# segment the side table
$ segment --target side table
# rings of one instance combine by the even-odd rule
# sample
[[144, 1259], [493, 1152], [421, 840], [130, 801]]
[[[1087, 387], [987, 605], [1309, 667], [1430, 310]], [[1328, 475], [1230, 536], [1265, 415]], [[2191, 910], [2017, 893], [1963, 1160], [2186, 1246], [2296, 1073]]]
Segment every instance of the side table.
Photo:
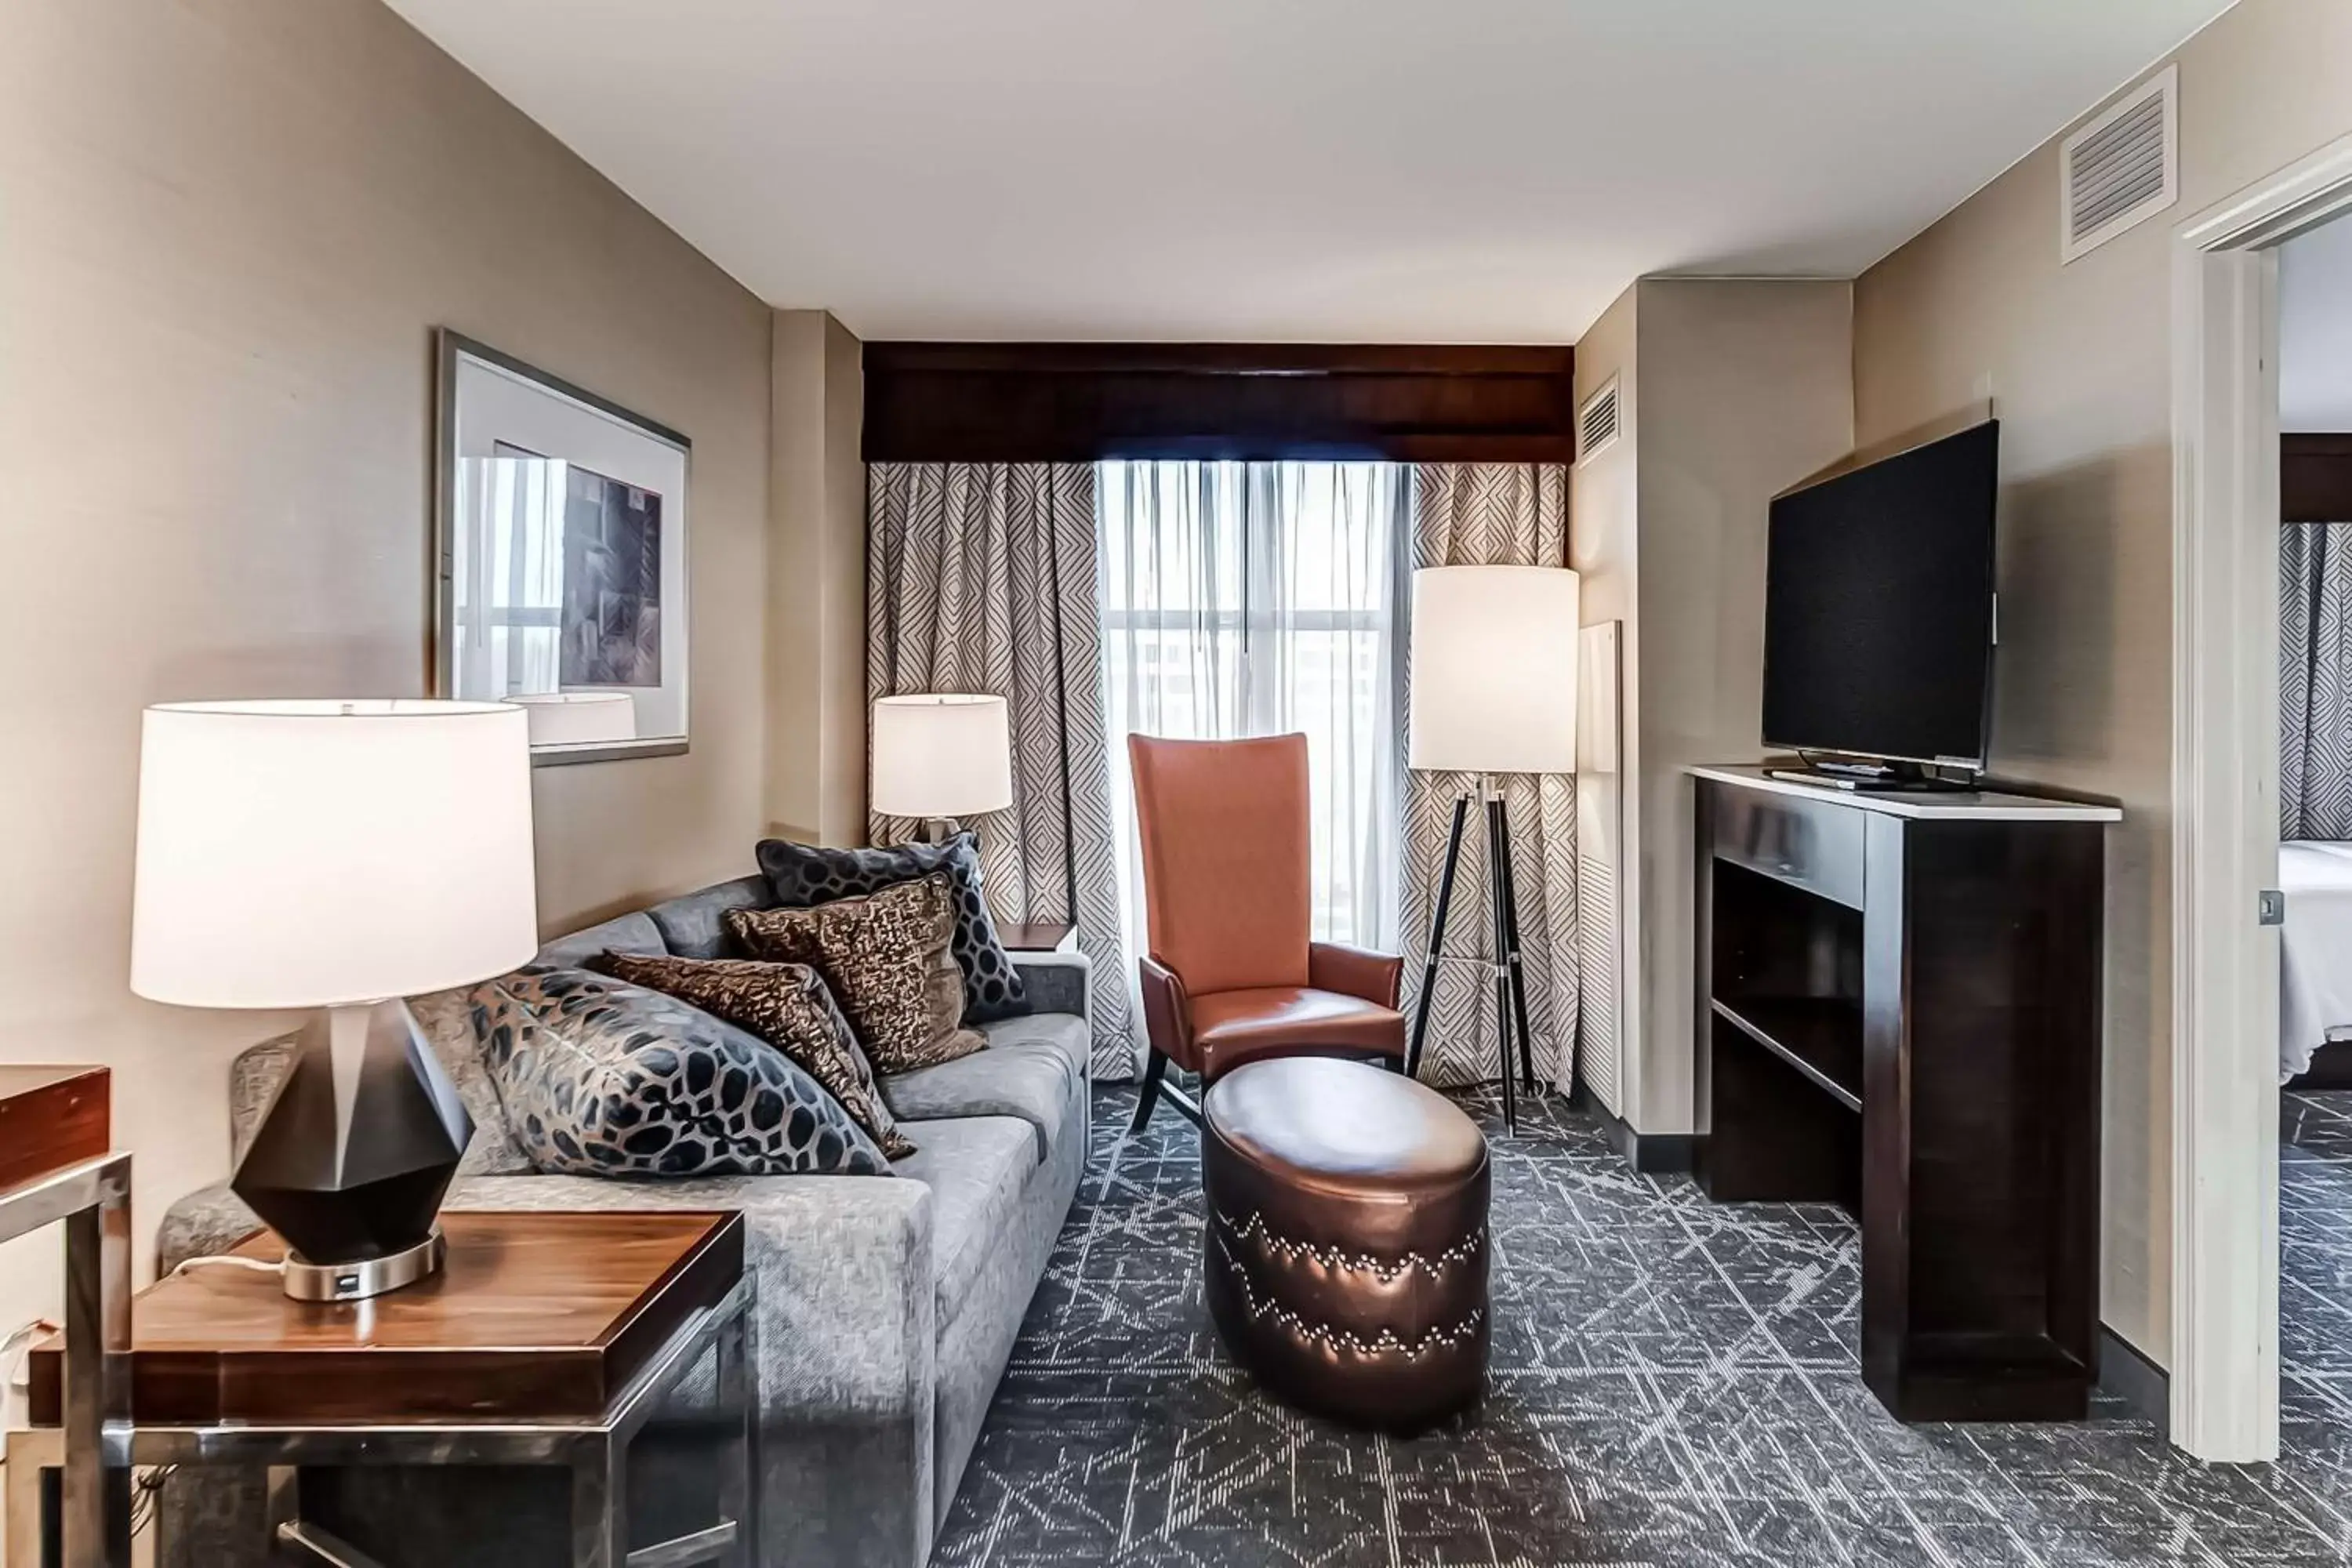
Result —
[[1076, 951], [1075, 925], [1061, 921], [1029, 921], [999, 925], [1000, 942], [1009, 952], [1065, 952]]
[[[131, 1331], [131, 1156], [110, 1151], [110, 1075], [105, 1068], [0, 1066], [0, 1242], [64, 1221], [67, 1282], [61, 1426], [55, 1436], [64, 1475], [60, 1554], [67, 1568], [129, 1568], [131, 1531], [126, 1357]], [[10, 1482], [32, 1466], [11, 1450]], [[12, 1495], [9, 1530], [20, 1533]], [[24, 1517], [37, 1521], [37, 1507]]]
[[[287, 1299], [275, 1272], [203, 1262], [142, 1292], [130, 1363], [131, 1460], [139, 1465], [266, 1467], [273, 1544], [294, 1560], [365, 1568], [377, 1559], [301, 1511], [301, 1468], [362, 1466], [553, 1466], [570, 1472], [570, 1562], [577, 1568], [662, 1568], [752, 1563], [756, 1425], [741, 1219], [731, 1213], [618, 1212], [444, 1212], [446, 1265], [425, 1282], [363, 1302], [315, 1304]], [[666, 1448], [696, 1433], [695, 1473], [709, 1479], [708, 1496], [631, 1510], [632, 1443], [650, 1425], [660, 1426]], [[32, 1360], [32, 1431], [10, 1435], [11, 1568], [20, 1509], [37, 1509], [37, 1465], [15, 1462], [57, 1436], [58, 1353], [44, 1345]], [[233, 1256], [275, 1263], [285, 1245], [265, 1230], [237, 1245]], [[686, 1504], [701, 1504], [683, 1527], [676, 1517]]]

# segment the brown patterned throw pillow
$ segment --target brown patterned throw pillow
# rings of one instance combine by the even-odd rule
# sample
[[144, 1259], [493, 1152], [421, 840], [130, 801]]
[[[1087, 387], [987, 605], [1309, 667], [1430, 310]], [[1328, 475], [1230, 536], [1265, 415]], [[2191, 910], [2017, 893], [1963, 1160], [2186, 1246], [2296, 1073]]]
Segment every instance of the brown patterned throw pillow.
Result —
[[986, 1040], [961, 1025], [965, 1005], [964, 982], [950, 952], [956, 918], [956, 896], [948, 873], [939, 872], [860, 896], [840, 899], [809, 909], [732, 910], [724, 916], [730, 937], [753, 959], [810, 964], [824, 977], [879, 1073], [893, 1074], [937, 1065], [982, 1049]]
[[918, 1150], [902, 1133], [875, 1085], [871, 1066], [822, 977], [805, 963], [703, 959], [607, 952], [588, 962], [589, 968], [677, 998], [766, 1040], [810, 1074], [871, 1137], [889, 1160], [901, 1160]]

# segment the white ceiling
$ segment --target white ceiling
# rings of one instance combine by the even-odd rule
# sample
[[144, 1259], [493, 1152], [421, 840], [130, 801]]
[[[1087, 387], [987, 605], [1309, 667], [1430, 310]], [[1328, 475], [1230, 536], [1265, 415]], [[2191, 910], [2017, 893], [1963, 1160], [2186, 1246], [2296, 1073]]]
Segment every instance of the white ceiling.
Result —
[[2287, 243], [2281, 250], [2280, 350], [2281, 427], [2289, 432], [2352, 432], [2352, 218], [2340, 218]]
[[1573, 341], [1635, 276], [1665, 271], [1852, 276], [1941, 214], [2225, 8], [2229, 0], [390, 0], [395, 8], [755, 291], [778, 306], [827, 306], [864, 337], [1431, 342]]

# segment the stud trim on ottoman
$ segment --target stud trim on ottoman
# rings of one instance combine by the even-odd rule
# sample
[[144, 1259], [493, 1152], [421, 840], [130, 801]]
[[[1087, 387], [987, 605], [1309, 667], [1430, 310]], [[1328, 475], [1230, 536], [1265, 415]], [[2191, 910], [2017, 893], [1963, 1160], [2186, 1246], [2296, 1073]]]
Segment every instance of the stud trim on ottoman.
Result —
[[1429, 1088], [1379, 1067], [1335, 1058], [1296, 1058], [1244, 1064], [1212, 1084], [1203, 1102], [1202, 1173], [1210, 1213], [1204, 1252], [1205, 1298], [1226, 1348], [1285, 1402], [1353, 1424], [1410, 1432], [1475, 1402], [1484, 1390], [1490, 1332], [1488, 1211], [1492, 1178], [1484, 1137], [1458, 1108]]

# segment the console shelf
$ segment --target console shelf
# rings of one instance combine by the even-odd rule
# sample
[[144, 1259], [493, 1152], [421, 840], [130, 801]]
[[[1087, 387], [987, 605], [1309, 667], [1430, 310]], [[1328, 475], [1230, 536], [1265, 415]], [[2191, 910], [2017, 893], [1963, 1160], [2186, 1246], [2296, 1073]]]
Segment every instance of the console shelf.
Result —
[[2095, 1366], [2103, 825], [2120, 817], [2114, 808], [2010, 795], [1873, 796], [1769, 781], [1755, 768], [1705, 768], [1695, 773], [1699, 1182], [1716, 1201], [1828, 1201], [1853, 1212], [1862, 1226], [1862, 1361], [1866, 1383], [1904, 1420], [2077, 1419], [2085, 1413]]

